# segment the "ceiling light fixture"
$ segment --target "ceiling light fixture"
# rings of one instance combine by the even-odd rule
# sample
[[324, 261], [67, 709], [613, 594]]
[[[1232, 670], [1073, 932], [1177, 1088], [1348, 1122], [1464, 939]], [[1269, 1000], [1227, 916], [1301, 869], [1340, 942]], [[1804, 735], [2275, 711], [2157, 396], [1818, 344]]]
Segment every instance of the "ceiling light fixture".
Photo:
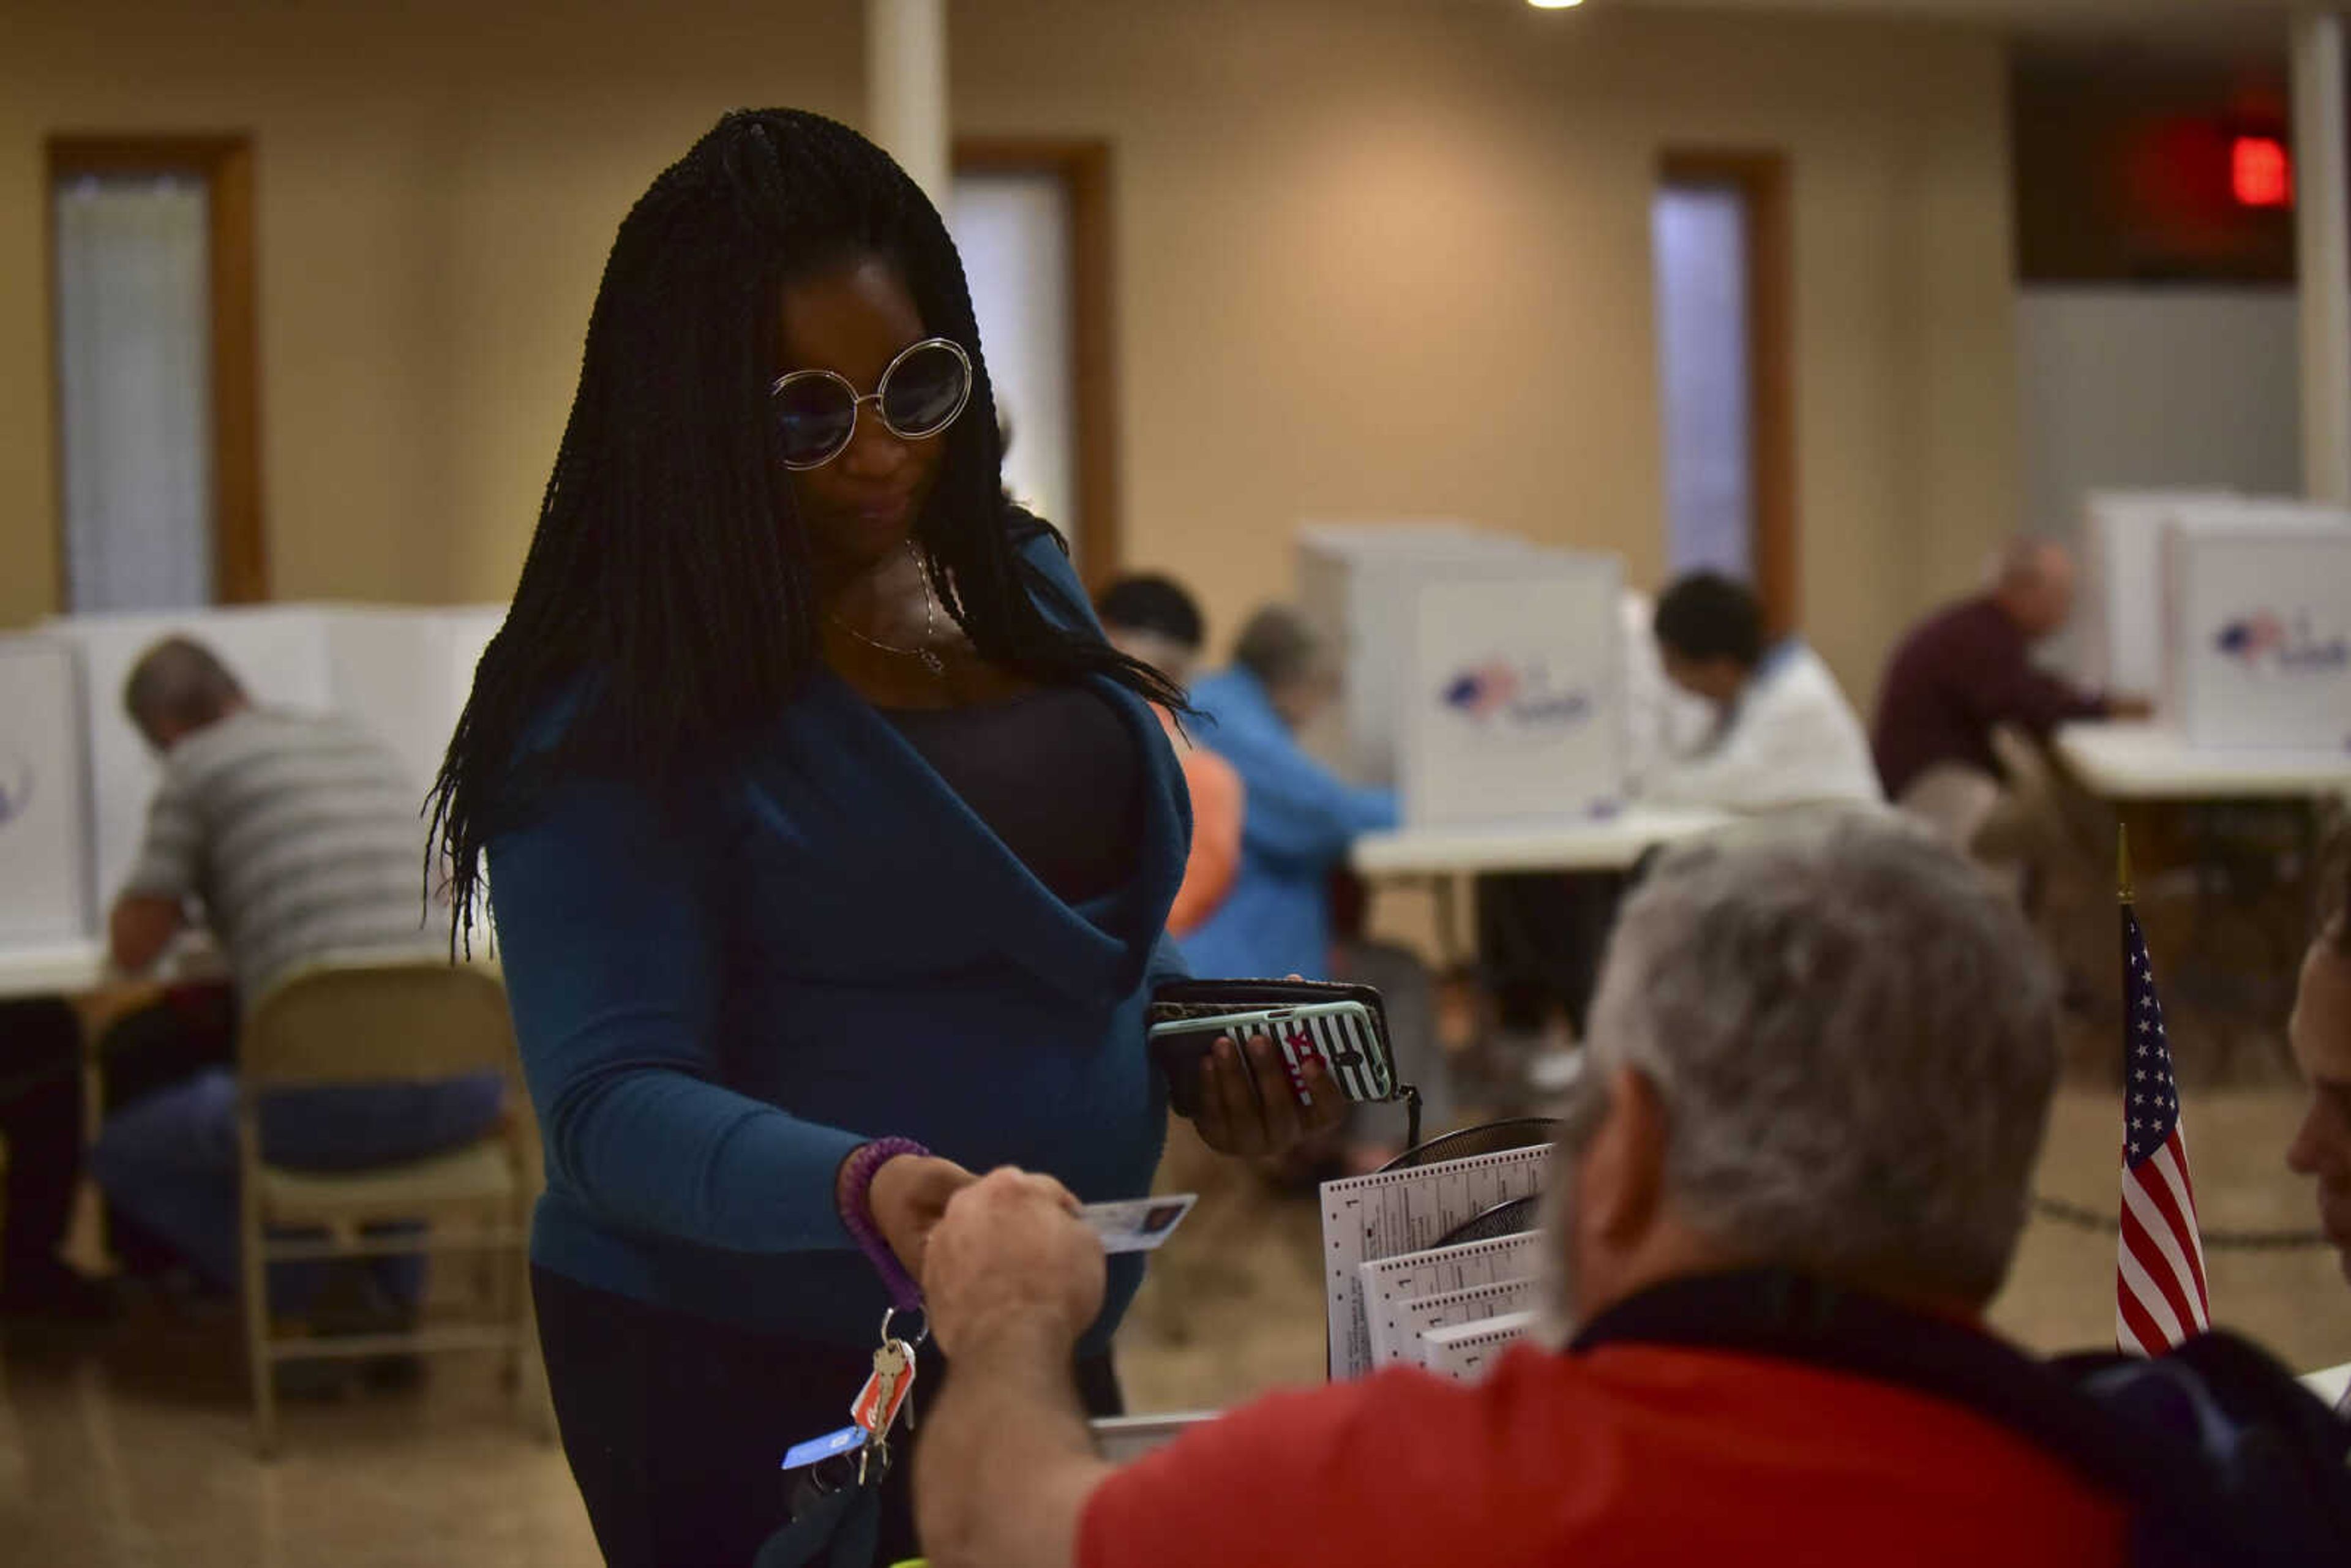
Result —
[[1533, 8], [1547, 10], [1558, 10], [1573, 8], [1581, 5], [1583, 0], [1527, 0]]

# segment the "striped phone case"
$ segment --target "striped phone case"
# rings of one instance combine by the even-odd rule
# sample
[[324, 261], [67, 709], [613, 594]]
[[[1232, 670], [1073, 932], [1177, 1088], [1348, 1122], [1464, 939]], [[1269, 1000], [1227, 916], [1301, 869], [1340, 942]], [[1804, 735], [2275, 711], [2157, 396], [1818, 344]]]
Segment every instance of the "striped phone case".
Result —
[[1321, 1060], [1348, 1100], [1361, 1103], [1391, 1102], [1404, 1092], [1397, 1082], [1378, 993], [1371, 988], [1298, 982], [1243, 981], [1182, 981], [1159, 988], [1148, 1012], [1152, 1052], [1167, 1074], [1176, 1109], [1188, 1116], [1196, 1101], [1199, 1063], [1220, 1034], [1243, 1039], [1265, 1034], [1275, 1041], [1301, 1100], [1307, 1097], [1302, 1079], [1309, 1061]]
[[1395, 1093], [1393, 1074], [1384, 1052], [1373, 1046], [1369, 1011], [1357, 1002], [1296, 1009], [1293, 1018], [1275, 1023], [1271, 1028], [1296, 1085], [1302, 1089], [1302, 1076], [1308, 1061], [1320, 1059], [1349, 1100], [1360, 1103], [1385, 1101]]

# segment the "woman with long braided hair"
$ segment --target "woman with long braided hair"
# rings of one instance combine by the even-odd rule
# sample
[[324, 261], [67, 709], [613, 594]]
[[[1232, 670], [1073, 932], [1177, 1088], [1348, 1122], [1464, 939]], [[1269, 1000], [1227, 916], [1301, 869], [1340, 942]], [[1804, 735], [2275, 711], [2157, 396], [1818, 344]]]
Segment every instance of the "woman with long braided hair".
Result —
[[[656, 181], [622, 222], [593, 308], [577, 394], [508, 620], [486, 653], [436, 787], [435, 832], [462, 916], [494, 887], [496, 932], [548, 1164], [532, 1239], [534, 1292], [562, 1437], [610, 1563], [741, 1565], [788, 1515], [784, 1450], [840, 1427], [872, 1359], [885, 1309], [914, 1302], [926, 1231], [973, 1170], [1008, 1163], [1052, 1175], [1087, 1202], [1144, 1195], [1164, 1139], [1165, 1093], [1147, 1062], [1143, 1007], [1172, 961], [1161, 930], [1184, 863], [1189, 808], [1152, 705], [1181, 696], [1102, 640], [1054, 533], [1003, 499], [997, 413], [960, 261], [935, 209], [888, 157], [849, 129], [805, 112], [731, 113]], [[1236, 1155], [1286, 1147], [1340, 1104], [1331, 1084], [1300, 1113], [1279, 1064], [1220, 1045], [1200, 1132]], [[1081, 1349], [1080, 1378], [1098, 1408], [1116, 1408], [1106, 1344], [1140, 1270], [1114, 1260], [1109, 1309]], [[883, 1489], [883, 1560], [912, 1552], [901, 1466]], [[943, 1370], [920, 1357], [919, 1404]]]

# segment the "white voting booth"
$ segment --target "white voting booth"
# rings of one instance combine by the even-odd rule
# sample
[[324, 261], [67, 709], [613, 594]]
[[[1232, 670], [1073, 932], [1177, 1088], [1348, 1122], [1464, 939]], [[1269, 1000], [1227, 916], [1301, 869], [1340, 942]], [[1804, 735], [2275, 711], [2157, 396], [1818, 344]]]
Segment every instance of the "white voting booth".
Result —
[[[0, 769], [18, 768], [12, 756], [38, 749], [42, 773], [70, 768], [71, 788], [39, 799], [43, 839], [72, 846], [71, 901], [58, 892], [54, 846], [19, 873], [16, 831], [0, 840], [0, 944], [98, 934], [102, 914], [136, 858], [160, 766], [121, 707], [124, 681], [141, 652], [174, 632], [191, 636], [217, 653], [256, 702], [303, 712], [343, 714], [385, 742], [399, 756], [422, 804], [471, 685], [475, 664], [504, 617], [504, 607], [417, 608], [328, 605], [266, 605], [161, 613], [108, 613], [59, 618], [35, 633], [0, 640], [0, 734], [8, 737]], [[421, 879], [425, 828], [421, 817], [417, 832]]]
[[1305, 524], [1299, 532], [1299, 600], [1301, 610], [1340, 654], [1345, 679], [1336, 714], [1309, 742], [1332, 765], [1358, 783], [1391, 785], [1398, 780], [1397, 723], [1419, 589], [1435, 577], [1479, 566], [1508, 568], [1532, 550], [1525, 541], [1451, 520], [1399, 520], [1386, 522]]
[[1316, 739], [1324, 756], [1357, 781], [1397, 785], [1411, 826], [1574, 816], [1623, 798], [1626, 778], [1625, 627], [1621, 568], [1615, 559], [1547, 549], [1453, 521], [1308, 525], [1301, 533], [1301, 601], [1305, 612], [1341, 652], [1345, 684], [1337, 726]]
[[81, 937], [94, 922], [88, 862], [87, 779], [78, 666], [70, 644], [37, 636], [0, 639], [0, 944], [47, 946]]
[[[2252, 540], [2270, 528], [2351, 528], [2351, 513], [2299, 500], [2237, 496], [2224, 491], [2183, 491], [2094, 492], [2085, 499], [2085, 576], [2079, 611], [2083, 633], [2080, 674], [2088, 684], [2105, 690], [2160, 697], [2174, 720], [2172, 654], [2186, 635], [2178, 623], [2183, 583], [2175, 576], [2168, 552], [2172, 533], [2183, 527], [2205, 540], [2231, 532]], [[2227, 548], [2214, 544], [2179, 565], [2190, 574], [2217, 567]]]
[[1514, 564], [1507, 573], [1478, 569], [1428, 581], [1417, 591], [1411, 624], [1397, 771], [1406, 823], [1423, 827], [1588, 814], [1619, 801], [1625, 790], [1625, 678], [1620, 620], [1621, 569], [1614, 558], [1545, 552]]
[[2222, 491], [2106, 491], [2089, 494], [2084, 504], [2085, 542], [2083, 580], [2077, 612], [2081, 632], [2079, 674], [2089, 686], [2113, 692], [2151, 695], [2160, 690], [2164, 674], [2164, 528], [2182, 506], [2232, 498]]
[[2184, 508], [2168, 523], [2165, 537], [2163, 610], [2167, 644], [2163, 690], [2165, 713], [2191, 745], [2199, 747], [2351, 749], [2351, 516], [2320, 509], [2215, 501]]

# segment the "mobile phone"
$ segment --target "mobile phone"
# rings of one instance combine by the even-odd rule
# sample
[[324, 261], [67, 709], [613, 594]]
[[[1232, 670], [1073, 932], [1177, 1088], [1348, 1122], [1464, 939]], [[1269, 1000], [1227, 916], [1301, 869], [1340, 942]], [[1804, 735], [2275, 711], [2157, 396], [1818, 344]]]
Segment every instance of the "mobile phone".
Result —
[[1201, 1103], [1200, 1073], [1217, 1038], [1228, 1035], [1241, 1043], [1260, 1033], [1276, 1041], [1301, 1103], [1311, 1103], [1302, 1078], [1309, 1061], [1320, 1060], [1347, 1099], [1360, 1103], [1386, 1102], [1399, 1095], [1383, 1005], [1376, 990], [1368, 987], [1293, 982], [1195, 980], [1171, 983], [1156, 991], [1148, 1013], [1151, 1051], [1169, 1081], [1171, 1103], [1180, 1114], [1195, 1115]]

